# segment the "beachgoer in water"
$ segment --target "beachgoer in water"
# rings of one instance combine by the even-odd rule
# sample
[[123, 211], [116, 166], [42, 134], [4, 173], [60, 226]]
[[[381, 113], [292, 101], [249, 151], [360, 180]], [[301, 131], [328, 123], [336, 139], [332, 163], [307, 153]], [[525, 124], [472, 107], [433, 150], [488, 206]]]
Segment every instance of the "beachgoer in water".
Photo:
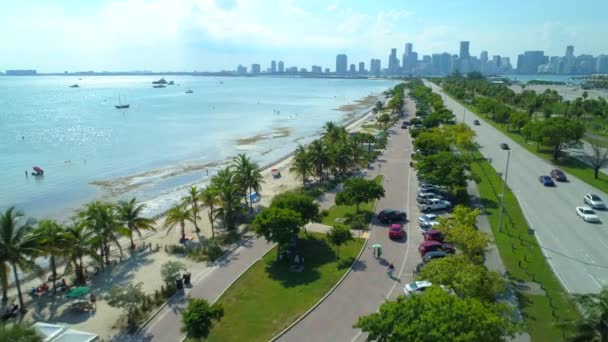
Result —
[[25, 170], [25, 175], [27, 179], [28, 177], [28, 172], [29, 171]]

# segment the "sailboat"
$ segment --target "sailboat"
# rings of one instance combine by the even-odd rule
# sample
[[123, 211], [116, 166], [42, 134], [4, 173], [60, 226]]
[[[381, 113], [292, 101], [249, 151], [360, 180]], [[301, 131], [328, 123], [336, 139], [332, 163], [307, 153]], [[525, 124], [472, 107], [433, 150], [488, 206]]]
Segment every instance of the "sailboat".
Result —
[[189, 88], [186, 92], [185, 90], [185, 93], [190, 94], [194, 92], [190, 89]]
[[130, 107], [130, 104], [124, 104], [121, 102], [121, 98], [119, 94], [119, 102], [118, 100], [119, 104], [114, 106], [116, 107], [114, 108], [121, 109], [125, 109]]

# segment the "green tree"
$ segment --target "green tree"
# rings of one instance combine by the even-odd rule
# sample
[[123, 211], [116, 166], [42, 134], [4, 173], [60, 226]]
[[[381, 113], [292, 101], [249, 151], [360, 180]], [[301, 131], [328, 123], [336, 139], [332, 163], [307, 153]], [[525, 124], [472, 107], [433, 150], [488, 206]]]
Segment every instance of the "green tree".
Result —
[[173, 206], [168, 212], [165, 219], [164, 226], [167, 230], [167, 234], [169, 234], [175, 226], [179, 225], [181, 229], [181, 241], [185, 240], [185, 226], [187, 221], [191, 221], [192, 219], [191, 213], [189, 209], [180, 204]]
[[329, 165], [328, 147], [320, 140], [315, 140], [309, 145], [308, 150], [308, 154], [310, 157], [315, 173], [319, 180], [324, 179], [324, 171]]
[[177, 261], [166, 261], [161, 267], [161, 277], [169, 289], [175, 287], [175, 280], [179, 275], [180, 271], [186, 270], [186, 266], [184, 263]]
[[414, 141], [414, 146], [419, 153], [423, 156], [433, 154], [442, 151], [449, 151], [451, 142], [449, 135], [443, 134], [443, 130], [435, 129], [434, 130], [426, 131], [421, 132]]
[[255, 232], [263, 236], [268, 241], [276, 242], [279, 246], [276, 252], [280, 253], [281, 247], [288, 243], [294, 236], [298, 234], [304, 223], [300, 214], [293, 210], [274, 207], [270, 207], [261, 211], [255, 218], [253, 222], [253, 227]]
[[328, 240], [332, 245], [336, 246], [336, 251], [338, 259], [339, 257], [339, 247], [344, 244], [353, 239], [353, 237], [349, 227], [340, 224], [336, 224], [331, 227], [328, 232], [326, 236]]
[[302, 218], [306, 223], [317, 219], [319, 214], [319, 205], [309, 196], [300, 193], [292, 192], [284, 192], [273, 197], [271, 204], [271, 207], [286, 209], [290, 209], [300, 214]]
[[418, 280], [427, 280], [435, 284], [441, 284], [453, 289], [460, 297], [472, 297], [487, 301], [495, 301], [498, 295], [504, 292], [507, 284], [505, 279], [499, 274], [495, 272], [489, 271], [481, 264], [472, 262], [469, 258], [462, 254], [451, 256], [434, 261], [425, 266], [416, 277]]
[[561, 324], [571, 329], [574, 333], [569, 339], [569, 341], [578, 342], [602, 342], [608, 340], [608, 288], [603, 288], [600, 293], [596, 294], [575, 295], [574, 299], [583, 313], [582, 318], [577, 321], [570, 321]]
[[214, 227], [215, 215], [216, 215], [215, 208], [219, 203], [218, 198], [218, 194], [217, 189], [213, 185], [209, 185], [201, 192], [200, 196], [202, 204], [208, 207], [208, 213], [207, 211], [208, 218], [210, 222], [212, 235], [212, 239], [216, 238], [215, 237]]
[[347, 135], [347, 133], [344, 127], [342, 127], [331, 121], [325, 123], [324, 128], [323, 126], [324, 131], [322, 134], [323, 139], [327, 141], [327, 142], [331, 144], [340, 141], [344, 140]]
[[200, 204], [200, 197], [201, 193], [196, 185], [192, 185], [188, 190], [187, 195], [182, 198], [182, 202], [185, 208], [186, 207], [190, 206], [189, 210], [192, 216], [190, 221], [194, 224], [196, 233], [200, 233], [200, 229], [198, 226], [198, 219], [200, 218], [199, 214], [201, 209]]
[[512, 311], [505, 305], [483, 302], [474, 298], [462, 298], [447, 293], [438, 287], [432, 287], [419, 295], [407, 296], [399, 296], [396, 301], [386, 301], [380, 307], [379, 312], [360, 317], [354, 327], [359, 328], [368, 334], [367, 341], [413, 341], [426, 342], [445, 341], [484, 342], [507, 341], [514, 336], [517, 329], [513, 322]]
[[594, 171], [594, 178], [598, 180], [599, 170], [608, 164], [608, 148], [602, 145], [596, 140], [590, 140], [591, 151], [588, 155], [590, 163]]
[[460, 224], [448, 224], [448, 225], [441, 223], [434, 228], [444, 233], [446, 241], [447, 241], [459, 247], [463, 254], [470, 258], [470, 259], [480, 263], [483, 262], [483, 253], [486, 249], [490, 240], [488, 234], [475, 229], [474, 227]]
[[[109, 254], [110, 248], [110, 244], [114, 244], [118, 249], [122, 256], [122, 248], [118, 240], [120, 235], [129, 236], [129, 230], [122, 225], [118, 218], [116, 208], [113, 204], [99, 201], [95, 201], [85, 204], [85, 209], [78, 214], [89, 228], [95, 232], [97, 239], [100, 252], [100, 259], [105, 261], [106, 265], [110, 263]], [[101, 267], [104, 267], [102, 260]]]
[[580, 144], [585, 132], [585, 128], [583, 124], [579, 122], [561, 117], [553, 117], [543, 121], [541, 132], [542, 140], [543, 145], [550, 146], [553, 151], [553, 157], [556, 161], [564, 148], [574, 147]]
[[207, 338], [213, 325], [214, 321], [219, 322], [224, 314], [222, 306], [217, 303], [211, 305], [204, 299], [198, 299], [192, 298], [188, 300], [188, 305], [182, 315], [182, 331], [186, 333], [187, 337], [194, 338]]
[[435, 154], [423, 157], [416, 165], [419, 176], [427, 182], [438, 185], [447, 187], [450, 192], [456, 187], [462, 187], [466, 186], [466, 182], [469, 177], [469, 173], [470, 167], [468, 161], [462, 157], [447, 151], [443, 151]]
[[442, 127], [441, 134], [444, 134], [448, 136], [449, 141], [456, 146], [464, 150], [473, 150], [476, 146], [474, 139], [476, 135], [475, 131], [473, 131], [469, 125], [462, 123], [454, 125], [446, 126]]
[[297, 177], [302, 179], [303, 185], [307, 185], [306, 184], [308, 177], [314, 175], [312, 160], [309, 155], [305, 147], [301, 145], [299, 145], [294, 154], [292, 166], [291, 164], [289, 171]]
[[519, 133], [521, 133], [521, 129], [529, 122], [529, 117], [525, 113], [518, 111], [513, 111], [509, 117], [509, 122], [510, 126], [516, 128]]
[[378, 123], [385, 127], [390, 123], [391, 119], [390, 115], [386, 114], [382, 114], [377, 118]]
[[24, 304], [18, 270], [26, 271], [38, 268], [33, 259], [36, 255], [40, 255], [42, 251], [38, 248], [38, 238], [33, 231], [33, 220], [22, 220], [25, 222], [20, 222], [23, 217], [22, 213], [15, 211], [15, 207], [9, 207], [4, 213], [0, 215], [0, 253], [10, 265], [13, 271], [13, 275], [18, 294], [20, 310], [24, 311]]
[[230, 166], [219, 171], [211, 180], [211, 184], [216, 190], [219, 205], [216, 210], [217, 216], [221, 218], [224, 227], [229, 230], [232, 231], [236, 229], [236, 217], [240, 210], [241, 187], [238, 181], [237, 175], [232, 171]]
[[136, 198], [133, 198], [129, 201], [122, 201], [118, 202], [117, 209], [118, 220], [128, 228], [128, 235], [131, 245], [131, 249], [136, 248], [133, 239], [133, 233], [136, 232], [141, 239], [141, 231], [146, 230], [155, 231], [155, 220], [143, 217], [142, 213], [145, 208], [144, 204], [136, 205]]
[[140, 282], [136, 284], [118, 285], [112, 286], [105, 298], [109, 306], [116, 308], [123, 309], [127, 312], [128, 325], [130, 330], [136, 327], [135, 320], [138, 307], [142, 304], [145, 298], [145, 294], [142, 289], [143, 283]]
[[18, 322], [15, 322], [11, 324], [0, 324], [0, 341], [23, 342], [43, 342], [44, 340], [43, 336], [30, 324]]
[[238, 154], [233, 160], [233, 164], [235, 175], [235, 181], [247, 195], [246, 201], [249, 205], [251, 213], [253, 210], [253, 205], [251, 195], [254, 192], [260, 192], [262, 183], [264, 182], [260, 169], [257, 163], [252, 162], [248, 156], [244, 154]]
[[97, 262], [102, 263], [101, 257], [96, 252], [96, 247], [98, 239], [93, 230], [83, 221], [75, 220], [72, 224], [68, 225], [65, 229], [64, 237], [69, 248], [66, 249], [67, 257], [70, 261], [69, 267], [65, 269], [67, 273], [70, 268], [74, 268], [76, 279], [76, 284], [86, 284], [86, 279], [84, 273], [84, 258], [89, 257]]
[[376, 200], [384, 197], [385, 192], [382, 185], [373, 180], [368, 180], [361, 178], [349, 178], [344, 183], [344, 190], [340, 192], [336, 195], [335, 203], [338, 205], [356, 205], [356, 213], [359, 213], [359, 207], [361, 203], [368, 202], [372, 200]]
[[65, 235], [65, 231], [62, 226], [53, 220], [41, 220], [34, 231], [34, 235], [38, 236], [38, 244], [42, 254], [49, 257], [49, 261], [53, 286], [53, 294], [56, 294], [56, 281], [58, 277], [57, 272], [57, 259], [66, 255], [66, 249], [72, 247], [67, 245]]

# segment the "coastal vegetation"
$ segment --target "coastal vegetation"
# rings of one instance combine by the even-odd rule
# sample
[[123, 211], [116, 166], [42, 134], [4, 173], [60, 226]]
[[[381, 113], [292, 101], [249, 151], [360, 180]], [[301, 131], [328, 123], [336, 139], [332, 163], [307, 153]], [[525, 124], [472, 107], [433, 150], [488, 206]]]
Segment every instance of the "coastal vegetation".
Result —
[[182, 330], [188, 338], [197, 338], [195, 339], [207, 338], [214, 323], [220, 321], [224, 314], [223, 308], [218, 304], [214, 304], [210, 305], [205, 299], [195, 298], [188, 299], [188, 305], [182, 314], [182, 321], [183, 325]]
[[608, 76], [604, 75], [595, 75], [591, 76], [585, 77], [582, 86], [583, 89], [608, 89]]

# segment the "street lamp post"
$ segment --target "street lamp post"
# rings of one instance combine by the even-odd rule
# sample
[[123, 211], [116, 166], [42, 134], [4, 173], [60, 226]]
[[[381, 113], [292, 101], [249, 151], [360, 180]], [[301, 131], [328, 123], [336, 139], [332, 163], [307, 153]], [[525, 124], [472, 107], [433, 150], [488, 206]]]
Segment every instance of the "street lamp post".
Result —
[[504, 210], [506, 190], [507, 184], [508, 170], [510, 155], [510, 148], [505, 144], [503, 145], [507, 147], [506, 149], [508, 154], [507, 155], [507, 159], [505, 171], [505, 175], [503, 185], [502, 197], [501, 204], [499, 220], [498, 231], [501, 232], [503, 216]]
[[465, 123], [466, 108], [464, 106], [463, 108], [463, 117], [462, 122]]

